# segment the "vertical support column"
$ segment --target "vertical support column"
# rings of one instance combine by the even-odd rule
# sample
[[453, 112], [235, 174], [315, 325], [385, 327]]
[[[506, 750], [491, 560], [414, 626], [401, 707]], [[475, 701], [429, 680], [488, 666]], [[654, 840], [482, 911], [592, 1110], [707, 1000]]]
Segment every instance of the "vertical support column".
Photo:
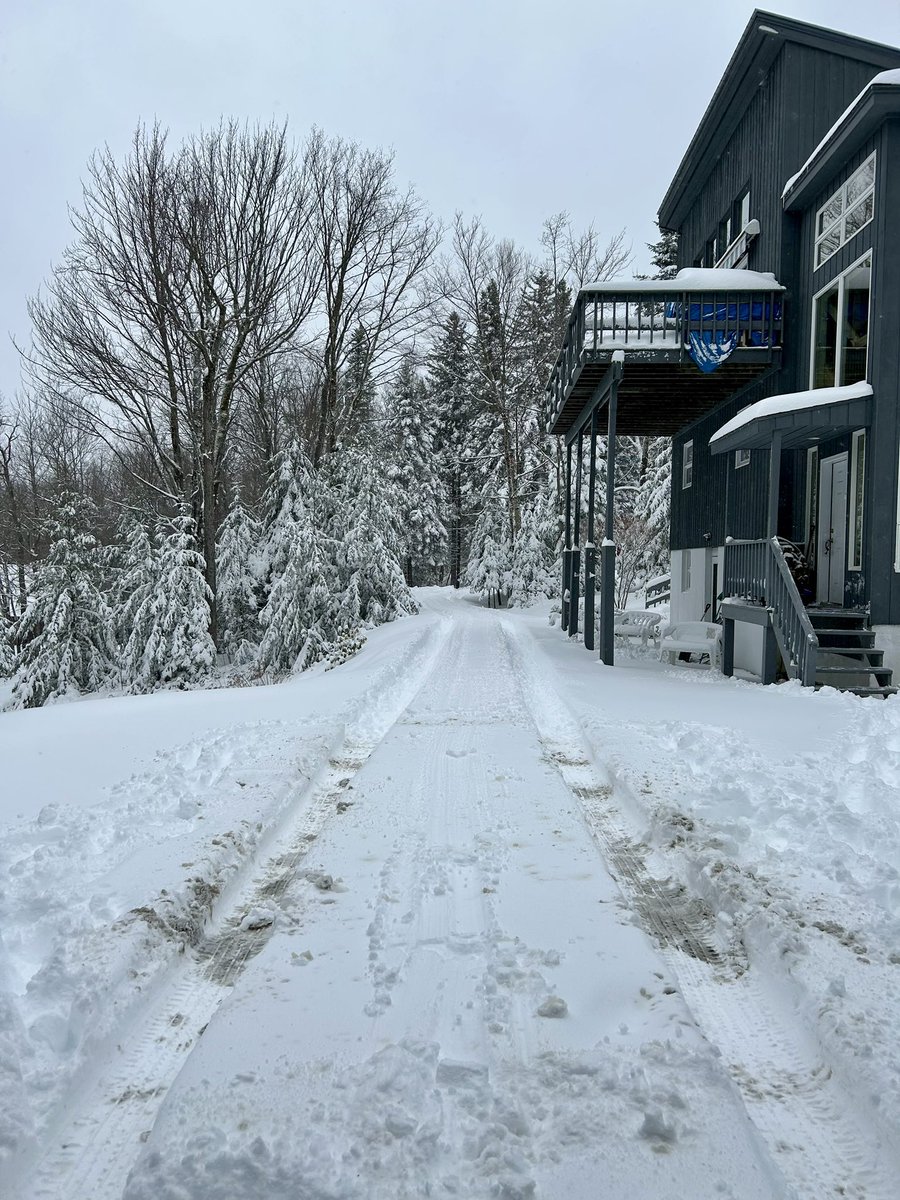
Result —
[[762, 673], [762, 683], [766, 685], [775, 683], [777, 672], [778, 650], [771, 614], [764, 628], [764, 639]]
[[570, 562], [571, 534], [571, 482], [572, 448], [570, 443], [566, 449], [565, 482], [565, 509], [564, 542], [562, 557], [561, 627], [564, 632], [568, 629], [570, 574], [569, 570]]
[[616, 552], [614, 537], [614, 511], [617, 401], [618, 383], [622, 373], [621, 363], [614, 362], [611, 368], [613, 372], [608, 401], [607, 461], [605, 531], [601, 551], [601, 600], [600, 659], [607, 665], [614, 665], [615, 562]]
[[733, 676], [734, 662], [735, 621], [723, 613], [722, 667], [723, 675], [729, 677]]
[[597, 409], [591, 415], [589, 463], [587, 528], [586, 543], [584, 553], [585, 572], [584, 577], [584, 644], [587, 649], [593, 651], [595, 647], [595, 506], [596, 480], [596, 445], [598, 421]]
[[770, 451], [768, 504], [766, 537], [771, 538], [777, 536], [781, 457], [782, 437], [781, 432], [774, 432]]
[[581, 499], [583, 451], [583, 434], [580, 430], [577, 438], [574, 511], [573, 518], [573, 548], [571, 552], [570, 571], [569, 637], [577, 636], [579, 624], [580, 574], [581, 552]]

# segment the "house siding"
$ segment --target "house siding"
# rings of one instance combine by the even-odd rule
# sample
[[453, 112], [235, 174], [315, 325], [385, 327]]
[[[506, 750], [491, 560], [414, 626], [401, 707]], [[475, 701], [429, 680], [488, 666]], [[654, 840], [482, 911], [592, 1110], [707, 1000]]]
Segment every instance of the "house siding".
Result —
[[[726, 536], [749, 538], [765, 537], [769, 473], [768, 453], [754, 450], [749, 465], [735, 469], [733, 455], [711, 456], [708, 445], [710, 436], [742, 408], [768, 396], [810, 387], [813, 296], [873, 247], [872, 318], [877, 324], [870, 332], [869, 377], [876, 392], [875, 423], [868, 439], [864, 504], [865, 548], [862, 570], [847, 573], [845, 592], [849, 604], [864, 596], [871, 601], [873, 621], [900, 622], [900, 573], [893, 572], [900, 432], [900, 235], [891, 225], [891, 214], [900, 213], [900, 121], [890, 121], [863, 148], [846, 160], [804, 214], [783, 212], [782, 191], [844, 110], [882, 67], [789, 40], [778, 54], [685, 217], [680, 230], [680, 266], [690, 266], [701, 258], [708, 241], [745, 187], [751, 190], [750, 216], [760, 221], [760, 235], [751, 247], [749, 268], [773, 272], [787, 289], [781, 365], [673, 438], [673, 461], [680, 466], [683, 443], [693, 438], [693, 487], [682, 491], [679, 470], [674, 471], [670, 533], [672, 550], [721, 544]], [[816, 271], [813, 266], [815, 212], [874, 149], [878, 153], [874, 219]], [[806, 451], [789, 451], [782, 458], [778, 533], [800, 543], [805, 541]]]

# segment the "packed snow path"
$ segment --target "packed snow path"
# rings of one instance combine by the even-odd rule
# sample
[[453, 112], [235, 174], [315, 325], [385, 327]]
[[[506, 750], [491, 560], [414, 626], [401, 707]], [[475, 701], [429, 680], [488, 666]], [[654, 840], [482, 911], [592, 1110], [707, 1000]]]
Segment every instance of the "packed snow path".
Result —
[[368, 1198], [425, 1196], [604, 1197], [895, 1197], [898, 1162], [888, 1141], [847, 1096], [816, 1039], [785, 1000], [778, 978], [749, 961], [738, 929], [723, 929], [704, 900], [652, 858], [632, 829], [613, 774], [597, 758], [559, 693], [561, 680], [516, 621], [458, 600], [431, 599], [439, 615], [421, 652], [369, 702], [378, 715], [353, 727], [220, 900], [202, 937], [178, 959], [90, 1077], [82, 1080], [19, 1185], [18, 1197], [164, 1200], [238, 1197]]

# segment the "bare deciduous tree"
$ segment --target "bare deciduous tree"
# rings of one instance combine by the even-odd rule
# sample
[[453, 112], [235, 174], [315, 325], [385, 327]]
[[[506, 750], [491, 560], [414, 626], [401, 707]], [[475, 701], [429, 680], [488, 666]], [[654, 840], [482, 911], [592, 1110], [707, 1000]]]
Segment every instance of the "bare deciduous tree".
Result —
[[365, 331], [364, 352], [357, 366], [360, 377], [376, 381], [381, 373], [394, 368], [427, 310], [426, 298], [419, 284], [440, 240], [441, 231], [412, 190], [400, 194], [394, 185], [392, 156], [337, 139], [329, 141], [317, 131], [310, 142], [311, 173], [318, 215], [318, 232], [324, 271], [320, 308], [324, 332], [320, 357], [322, 374], [313, 461], [317, 464], [324, 453], [335, 448], [353, 416], [354, 396], [341, 390], [341, 378], [358, 329]]
[[107, 148], [91, 160], [81, 211], [72, 216], [77, 238], [52, 276], [45, 295], [31, 302], [35, 346], [29, 361], [35, 378], [76, 404], [81, 423], [101, 437], [131, 473], [141, 464], [151, 468], [140, 481], [172, 505], [191, 504], [203, 552], [207, 582], [214, 596], [216, 577], [215, 539], [235, 405], [243, 381], [256, 365], [292, 351], [315, 303], [321, 279], [321, 260], [316, 251], [317, 219], [307, 160], [289, 146], [284, 128], [244, 129], [228, 124], [188, 140], [176, 153], [169, 153], [162, 130], [138, 128], [128, 158], [120, 166]]

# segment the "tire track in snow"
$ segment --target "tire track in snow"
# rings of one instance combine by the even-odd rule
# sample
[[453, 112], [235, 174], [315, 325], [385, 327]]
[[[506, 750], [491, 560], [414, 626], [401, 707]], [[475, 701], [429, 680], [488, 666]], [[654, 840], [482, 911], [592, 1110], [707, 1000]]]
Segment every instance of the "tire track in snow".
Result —
[[278, 922], [253, 931], [241, 927], [248, 910], [282, 900], [298, 881], [304, 860], [327, 820], [346, 806], [350, 781], [396, 724], [433, 670], [451, 630], [450, 622], [443, 619], [415, 638], [401, 662], [382, 673], [358, 700], [355, 713], [326, 765], [299, 790], [285, 817], [260, 845], [271, 856], [261, 864], [259, 854], [242, 868], [217, 905], [219, 911], [231, 905], [227, 917], [213, 916], [208, 931], [184, 962], [177, 965], [154, 987], [154, 998], [116, 1035], [120, 1039], [111, 1069], [108, 1060], [84, 1078], [65, 1102], [66, 1112], [43, 1133], [39, 1151], [21, 1164], [10, 1184], [17, 1200], [120, 1200], [129, 1171], [148, 1136], [162, 1100], [195, 1045], [250, 958], [255, 957], [278, 928]]
[[645, 863], [645, 849], [630, 836], [615, 805], [615, 787], [591, 762], [579, 724], [563, 701], [549, 667], [540, 662], [536, 648], [523, 646], [522, 635], [507, 621], [503, 627], [511, 653], [520, 666], [524, 697], [547, 748], [547, 758], [580, 801], [586, 821], [619, 883], [623, 896], [647, 932], [658, 941], [700, 1029], [719, 1052], [774, 1160], [799, 1197], [817, 1200], [830, 1196], [850, 1197], [854, 1200], [895, 1200], [900, 1172], [900, 1157], [848, 1103], [822, 1053], [822, 1049], [749, 966], [738, 936], [724, 944], [709, 906], [677, 881], [654, 879]]

